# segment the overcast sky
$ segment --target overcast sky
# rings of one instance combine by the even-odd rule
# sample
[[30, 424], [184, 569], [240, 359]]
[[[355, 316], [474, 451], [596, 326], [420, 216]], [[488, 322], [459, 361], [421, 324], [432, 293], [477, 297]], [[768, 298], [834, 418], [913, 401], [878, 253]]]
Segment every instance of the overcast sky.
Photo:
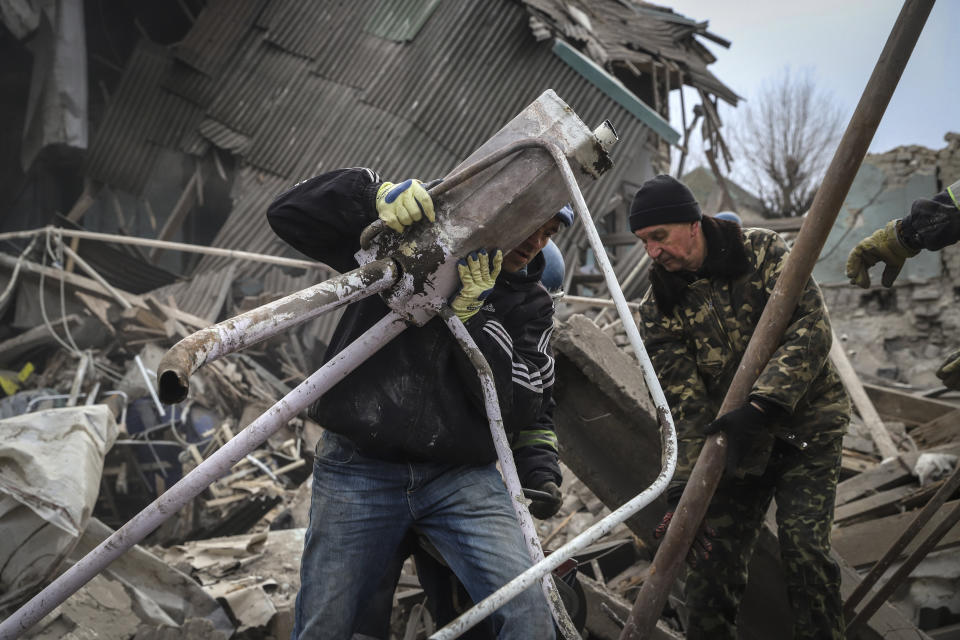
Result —
[[[732, 42], [729, 50], [700, 38], [718, 59], [709, 68], [722, 81], [747, 100], [754, 96], [765, 80], [773, 79], [787, 66], [796, 71], [809, 69], [818, 87], [830, 92], [844, 113], [844, 129], [858, 101], [903, 3], [895, 0], [807, 0], [803, 2], [779, 2], [775, 0], [673, 0], [662, 4], [689, 18], [708, 22], [710, 31]], [[960, 0], [941, 0], [935, 4], [870, 147], [870, 152], [883, 152], [900, 145], [917, 144], [936, 149], [946, 146], [942, 136], [949, 131], [960, 132]], [[673, 127], [681, 131], [677, 92], [673, 92]], [[687, 92], [687, 107], [692, 107], [693, 93]], [[730, 110], [721, 110], [721, 119], [730, 117]]]

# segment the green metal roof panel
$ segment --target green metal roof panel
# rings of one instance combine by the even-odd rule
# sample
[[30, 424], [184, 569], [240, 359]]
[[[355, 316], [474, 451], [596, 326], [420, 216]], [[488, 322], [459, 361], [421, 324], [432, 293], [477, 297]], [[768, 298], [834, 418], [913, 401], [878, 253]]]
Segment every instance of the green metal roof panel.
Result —
[[568, 65], [604, 93], [649, 127], [670, 144], [677, 144], [680, 139], [680, 133], [671, 127], [668, 121], [628, 90], [621, 82], [579, 51], [561, 40], [555, 39], [552, 52]]
[[412, 41], [441, 0], [383, 0], [370, 16], [365, 26], [366, 31], [382, 38], [398, 42]]

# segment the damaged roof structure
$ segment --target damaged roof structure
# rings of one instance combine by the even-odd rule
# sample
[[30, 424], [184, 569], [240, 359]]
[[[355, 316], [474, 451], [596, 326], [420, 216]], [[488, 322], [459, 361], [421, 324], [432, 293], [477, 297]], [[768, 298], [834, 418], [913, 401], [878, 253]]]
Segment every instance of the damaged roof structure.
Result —
[[[110, 28], [90, 5], [61, 0], [30, 12], [34, 4], [0, 0], [7, 32], [0, 44], [23, 63], [22, 42], [31, 38], [36, 55], [23, 128], [16, 161], [24, 167], [21, 194], [0, 221], [0, 234], [53, 223], [65, 231], [5, 238], [0, 260], [0, 387], [0, 427], [10, 445], [0, 451], [1, 528], [25, 543], [7, 548], [0, 584], [1, 618], [214, 452], [315, 369], [339, 315], [332, 313], [203, 369], [186, 404], [164, 408], [157, 400], [153, 373], [165, 349], [191, 332], [327, 278], [333, 271], [302, 259], [265, 228], [264, 211], [273, 197], [302, 179], [341, 166], [370, 166], [389, 179], [441, 177], [546, 88], [553, 88], [590, 127], [609, 118], [620, 135], [611, 171], [584, 193], [628, 299], [637, 299], [647, 287], [642, 249], [625, 225], [630, 196], [644, 179], [669, 169], [669, 145], [686, 149], [699, 121], [715, 179], [727, 154], [715, 105], [740, 99], [707, 68], [716, 59], [700, 40], [729, 45], [706, 25], [647, 2], [569, 0], [305, 3], [294, 0], [184, 0], [165, 4], [163, 20], [145, 8], [126, 34], [129, 56], [76, 55]], [[310, 493], [310, 467], [321, 427], [301, 415], [38, 624], [28, 637], [57, 638], [92, 630], [106, 638], [288, 638]], [[603, 304], [605, 288], [580, 226], [558, 237], [569, 268], [556, 336], [560, 430], [566, 499], [559, 514], [537, 525], [545, 546], [556, 549], [648, 485], [660, 464], [656, 420], [618, 324]], [[844, 561], [847, 594], [948, 476], [957, 455], [950, 399], [921, 398], [869, 384], [865, 390], [895, 438], [899, 456], [887, 460], [864, 427], [845, 441], [844, 478], [837, 504], [836, 554]], [[583, 592], [575, 603], [590, 638], [616, 638], [653, 556], [651, 514], [644, 511], [578, 557]], [[888, 606], [858, 631], [857, 638], [949, 638], [960, 614], [950, 553], [958, 538], [951, 530]], [[767, 531], [755, 568], [742, 623], [746, 638], [784, 637], [788, 606], [778, 594], [775, 536]], [[62, 110], [68, 128], [42, 127], [52, 76], [72, 72], [73, 96], [85, 92], [88, 67], [114, 67], [98, 84], [88, 113]], [[393, 634], [424, 638], [433, 628], [413, 566], [407, 563], [394, 599]], [[683, 87], [700, 102], [696, 121], [671, 128], [668, 96]], [[685, 611], [676, 599], [658, 629], [663, 638], [682, 637]], [[850, 341], [848, 357], [883, 382], [892, 379], [879, 357], [866, 361]], [[928, 272], [900, 292], [933, 308]], [[54, 429], [75, 446], [69, 460], [40, 443]], [[831, 309], [859, 303], [844, 286], [827, 286]], [[919, 473], [917, 464], [924, 453], [939, 454], [940, 469]], [[2, 473], [16, 458], [28, 472], [25, 480]], [[916, 329], [938, 323], [919, 309]], [[834, 313], [838, 334], [854, 337]], [[65, 166], [83, 169], [58, 181]], [[120, 3], [103, 2], [109, 15]]]

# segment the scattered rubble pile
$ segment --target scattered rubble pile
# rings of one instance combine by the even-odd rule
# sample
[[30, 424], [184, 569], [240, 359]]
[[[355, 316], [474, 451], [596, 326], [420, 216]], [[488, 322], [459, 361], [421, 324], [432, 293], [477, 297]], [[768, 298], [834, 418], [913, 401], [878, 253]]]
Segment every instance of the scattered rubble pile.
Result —
[[[321, 347], [303, 338], [306, 328], [269, 340], [204, 367], [192, 379], [189, 400], [172, 408], [157, 401], [153, 371], [166, 349], [194, 330], [286, 293], [290, 289], [228, 290], [218, 316], [197, 317], [179, 308], [175, 296], [154, 292], [133, 294], [72, 273], [59, 264], [46, 268], [27, 250], [19, 258], [4, 256], [0, 275], [10, 283], [0, 295], [0, 314], [36, 315], [32, 328], [4, 326], [0, 341], [0, 435], [0, 531], [19, 543], [3, 547], [0, 602], [4, 617], [230, 439], [303, 378]], [[199, 638], [286, 638], [290, 633], [304, 531], [308, 516], [312, 455], [321, 427], [299, 416], [177, 514], [37, 624], [27, 637], [174, 639]], [[960, 568], [955, 550], [960, 532], [949, 520], [960, 496], [937, 493], [956, 473], [960, 444], [960, 404], [947, 395], [935, 398], [846, 378], [859, 412], [845, 441], [842, 478], [837, 497], [834, 550], [844, 569], [844, 594], [849, 595], [928, 503], [940, 499], [942, 506], [886, 569], [880, 586], [920, 547], [921, 560], [876, 614], [852, 638], [955, 638], [960, 627]], [[619, 320], [600, 304], [572, 299], [562, 309], [554, 344], [557, 356], [557, 423], [564, 464], [564, 506], [554, 518], [537, 523], [545, 549], [557, 550], [651, 483], [660, 465], [659, 433], [640, 372], [618, 343]], [[586, 638], [616, 638], [647, 572], [656, 547], [651, 535], [664, 507], [661, 499], [576, 556], [578, 581], [569, 598], [572, 616], [584, 625]], [[775, 533], [769, 529], [759, 544], [742, 616], [743, 638], [789, 637], [789, 608], [777, 582]], [[425, 638], [435, 626], [411, 560], [406, 561], [394, 599], [391, 638]], [[685, 615], [680, 589], [675, 591], [661, 621], [658, 638], [682, 638]], [[921, 545], [936, 528], [946, 529], [937, 540]], [[890, 441], [878, 442], [878, 423]]]

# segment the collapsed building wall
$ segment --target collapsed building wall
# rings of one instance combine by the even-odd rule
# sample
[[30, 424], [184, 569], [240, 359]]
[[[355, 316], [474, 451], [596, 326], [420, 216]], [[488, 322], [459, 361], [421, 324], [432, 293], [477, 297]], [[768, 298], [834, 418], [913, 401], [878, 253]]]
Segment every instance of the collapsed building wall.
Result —
[[923, 252], [907, 262], [893, 287], [885, 290], [879, 283], [880, 266], [871, 272], [872, 288], [864, 290], [849, 285], [844, 274], [845, 259], [855, 244], [888, 221], [905, 216], [914, 198], [929, 197], [960, 177], [960, 133], [947, 133], [945, 147], [937, 151], [914, 145], [895, 148], [887, 153], [867, 155], [822, 252], [814, 274], [823, 289], [835, 331], [842, 341], [856, 370], [867, 381], [904, 383], [916, 388], [933, 388], [942, 386], [934, 373], [945, 357], [960, 346], [960, 246], [947, 247], [939, 252]]

